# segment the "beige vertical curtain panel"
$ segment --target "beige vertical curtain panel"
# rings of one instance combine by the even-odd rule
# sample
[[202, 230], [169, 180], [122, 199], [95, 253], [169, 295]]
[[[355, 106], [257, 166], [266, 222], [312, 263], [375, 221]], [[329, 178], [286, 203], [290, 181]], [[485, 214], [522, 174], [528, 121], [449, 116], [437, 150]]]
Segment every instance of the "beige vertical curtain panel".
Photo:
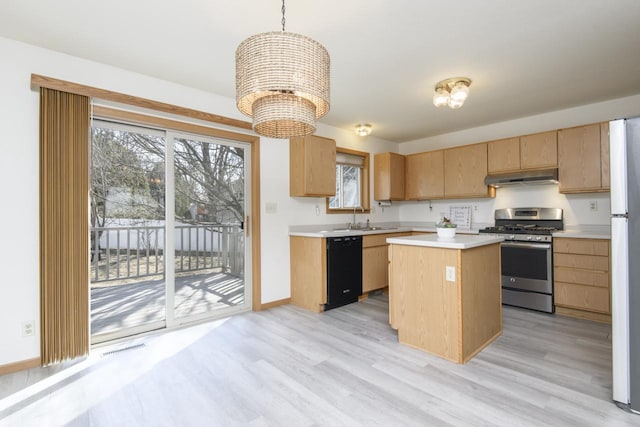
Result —
[[42, 364], [46, 365], [88, 354], [89, 348], [89, 271], [88, 198], [90, 101], [88, 97], [44, 88], [40, 88], [40, 239], [41, 353]]

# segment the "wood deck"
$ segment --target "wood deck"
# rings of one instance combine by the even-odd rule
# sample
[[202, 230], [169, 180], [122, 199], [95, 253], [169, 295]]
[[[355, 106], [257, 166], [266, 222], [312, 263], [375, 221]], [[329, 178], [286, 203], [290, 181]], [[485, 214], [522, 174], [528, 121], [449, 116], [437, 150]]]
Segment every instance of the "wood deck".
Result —
[[[136, 283], [91, 288], [91, 335], [97, 335], [165, 320], [165, 281], [161, 279], [140, 281]], [[244, 279], [236, 276], [218, 272], [210, 272], [176, 276], [175, 299], [175, 314], [177, 318], [203, 313], [244, 303]]]

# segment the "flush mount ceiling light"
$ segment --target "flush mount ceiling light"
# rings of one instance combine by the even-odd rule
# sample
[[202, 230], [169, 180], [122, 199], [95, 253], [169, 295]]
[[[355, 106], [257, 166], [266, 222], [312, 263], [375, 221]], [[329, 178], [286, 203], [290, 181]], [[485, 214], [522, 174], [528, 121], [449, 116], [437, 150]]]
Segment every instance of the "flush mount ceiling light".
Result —
[[370, 135], [372, 131], [372, 127], [371, 124], [359, 124], [355, 126], [355, 134], [362, 137]]
[[253, 118], [253, 128], [256, 133], [264, 136], [276, 138], [287, 138], [312, 134], [316, 129], [315, 120], [327, 114], [330, 106], [330, 58], [328, 52], [321, 44], [310, 38], [296, 33], [285, 32], [285, 4], [282, 0], [282, 31], [257, 34], [246, 39], [238, 47], [236, 53], [236, 99], [238, 109], [244, 114]]
[[452, 109], [460, 108], [464, 103], [469, 93], [469, 87], [471, 83], [470, 79], [463, 77], [457, 77], [448, 79], [438, 82], [435, 86], [435, 93], [433, 97], [433, 104], [437, 107], [442, 107], [447, 106]]

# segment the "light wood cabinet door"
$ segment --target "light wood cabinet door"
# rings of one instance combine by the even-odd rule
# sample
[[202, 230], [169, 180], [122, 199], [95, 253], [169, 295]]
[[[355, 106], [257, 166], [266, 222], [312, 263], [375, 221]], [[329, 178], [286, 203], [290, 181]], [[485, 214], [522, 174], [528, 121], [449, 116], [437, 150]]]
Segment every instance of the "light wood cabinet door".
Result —
[[382, 153], [374, 155], [374, 200], [404, 200], [405, 196], [405, 156], [398, 154], [397, 153]]
[[444, 150], [444, 168], [445, 172], [444, 189], [445, 198], [474, 197], [489, 197], [489, 188], [483, 183], [487, 174], [487, 143], [460, 147]]
[[564, 193], [574, 193], [602, 191], [601, 159], [601, 136], [600, 123], [558, 131], [558, 156], [559, 178], [559, 192]]
[[334, 140], [313, 135], [302, 137], [290, 138], [290, 196], [304, 196], [319, 197], [335, 195], [336, 185], [336, 144]]
[[551, 131], [530, 135], [520, 137], [520, 161], [521, 169], [531, 169], [554, 168], [558, 166], [557, 151], [557, 131]]
[[487, 143], [488, 159], [488, 173], [499, 173], [519, 170], [521, 168], [520, 161], [520, 138], [518, 137], [492, 141]]
[[326, 246], [326, 239], [322, 238], [318, 238], [290, 236], [290, 270], [291, 302], [295, 305], [315, 312], [319, 312], [323, 311], [323, 306], [326, 302], [327, 295]]
[[571, 308], [602, 313], [609, 314], [610, 310], [609, 290], [605, 288], [594, 287], [560, 282], [555, 282], [555, 293], [554, 298], [557, 305], [565, 306]]
[[386, 245], [363, 248], [362, 263], [363, 272], [362, 275], [362, 281], [363, 293], [369, 292], [377, 289], [381, 289], [388, 286], [388, 245]]
[[[418, 200], [439, 199], [444, 197], [444, 159], [442, 150], [434, 151], [410, 155], [406, 156], [405, 163], [406, 173], [405, 186], [406, 190], [405, 195], [407, 200]], [[486, 169], [486, 152], [485, 154], [485, 171]]]
[[600, 137], [601, 148], [601, 187], [604, 189], [610, 189], [610, 150], [609, 127], [609, 122], [604, 122], [600, 124], [601, 138]]

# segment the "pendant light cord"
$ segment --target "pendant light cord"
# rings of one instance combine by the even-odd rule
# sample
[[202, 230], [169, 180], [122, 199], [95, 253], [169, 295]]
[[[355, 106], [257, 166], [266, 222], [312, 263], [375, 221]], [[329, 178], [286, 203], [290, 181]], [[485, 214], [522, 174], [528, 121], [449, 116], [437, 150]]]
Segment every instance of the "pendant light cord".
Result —
[[282, 31], [285, 32], [285, 0], [282, 0], [282, 9], [281, 7], [282, 15], [282, 22], [281, 20], [282, 26]]

